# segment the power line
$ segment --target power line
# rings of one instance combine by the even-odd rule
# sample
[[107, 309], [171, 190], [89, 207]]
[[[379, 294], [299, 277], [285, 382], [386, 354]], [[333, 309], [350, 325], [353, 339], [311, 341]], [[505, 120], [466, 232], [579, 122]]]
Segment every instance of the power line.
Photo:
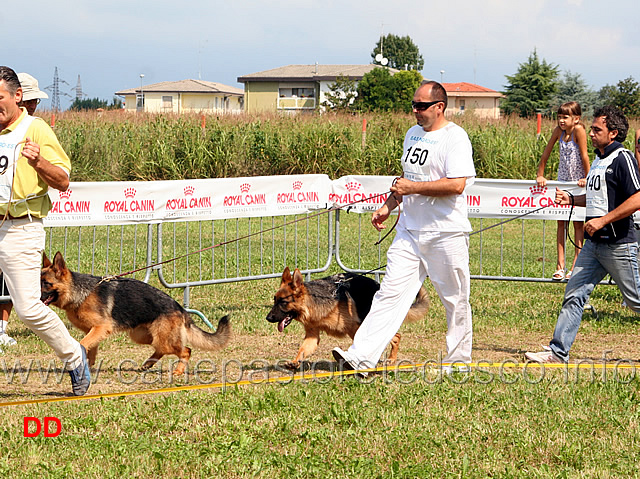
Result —
[[63, 95], [71, 98], [71, 95], [67, 94], [68, 93], [60, 91], [60, 84], [63, 83], [69, 86], [69, 83], [64, 80], [59, 78], [57, 65], [55, 68], [54, 75], [53, 84], [49, 86], [45, 87], [45, 89], [51, 92], [52, 96], [51, 103], [51, 107], [52, 111], [56, 112], [60, 110], [60, 96]]

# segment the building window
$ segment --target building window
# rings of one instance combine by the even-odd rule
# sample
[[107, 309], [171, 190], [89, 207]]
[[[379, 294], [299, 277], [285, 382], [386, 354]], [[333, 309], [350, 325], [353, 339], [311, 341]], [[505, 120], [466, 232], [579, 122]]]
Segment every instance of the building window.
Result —
[[171, 96], [162, 96], [162, 105], [163, 109], [173, 109], [172, 102], [173, 97]]
[[279, 88], [279, 96], [282, 98], [292, 97], [301, 98], [315, 98], [315, 88]]
[[142, 110], [144, 107], [144, 95], [141, 94], [137, 94], [136, 97], [136, 106], [137, 110]]
[[465, 100], [460, 100], [460, 111], [464, 111], [465, 109]]

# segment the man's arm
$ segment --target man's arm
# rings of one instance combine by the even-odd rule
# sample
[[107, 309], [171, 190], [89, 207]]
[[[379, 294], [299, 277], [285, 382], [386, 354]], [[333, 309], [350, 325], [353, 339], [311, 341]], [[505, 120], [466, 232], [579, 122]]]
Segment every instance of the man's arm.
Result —
[[418, 194], [426, 196], [441, 197], [462, 194], [466, 185], [466, 176], [459, 178], [443, 178], [433, 181], [416, 182], [403, 178], [399, 178], [391, 188], [391, 191], [402, 196], [410, 194]]
[[589, 235], [593, 235], [597, 231], [607, 225], [631, 215], [640, 208], [640, 191], [631, 196], [616, 208], [605, 215], [601, 217], [592, 219], [585, 223], [584, 229]]
[[51, 187], [61, 191], [67, 191], [69, 184], [69, 177], [63, 169], [54, 165], [40, 155], [40, 146], [29, 138], [26, 138], [26, 142], [22, 150], [22, 154], [27, 160], [30, 166], [34, 168], [40, 178]]
[[[571, 199], [571, 195], [566, 191], [556, 188], [555, 203], [559, 205], [569, 205], [572, 203]], [[582, 207], [586, 206], [586, 195], [582, 194], [584, 195], [573, 196], [573, 202], [574, 206], [582, 206]]]

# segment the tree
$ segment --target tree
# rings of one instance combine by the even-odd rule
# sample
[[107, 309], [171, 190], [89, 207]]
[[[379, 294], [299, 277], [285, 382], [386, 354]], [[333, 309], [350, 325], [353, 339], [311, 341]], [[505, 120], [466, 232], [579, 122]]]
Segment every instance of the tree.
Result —
[[505, 98], [500, 107], [507, 116], [515, 112], [522, 117], [530, 117], [538, 113], [549, 114], [551, 101], [556, 91], [556, 80], [558, 73], [558, 66], [548, 63], [544, 60], [540, 61], [535, 48], [526, 63], [521, 63], [517, 72], [513, 76], [505, 75], [509, 83], [505, 88]]
[[416, 70], [411, 70], [407, 71], [400, 71], [393, 75], [393, 81], [395, 93], [394, 98], [394, 111], [402, 111], [406, 113], [411, 113], [412, 109], [411, 102], [415, 92], [423, 80], [422, 75]]
[[626, 116], [636, 116], [640, 115], [640, 85], [631, 76], [618, 82], [616, 86], [605, 85], [599, 92], [598, 95], [600, 99], [599, 105], [612, 105], [620, 109]]
[[359, 109], [369, 111], [398, 111], [411, 112], [411, 101], [415, 91], [422, 82], [422, 75], [417, 71], [398, 71], [393, 76], [387, 68], [375, 68], [363, 76], [362, 80], [359, 82], [357, 91], [358, 95], [356, 105]]
[[413, 40], [408, 36], [400, 37], [393, 34], [388, 34], [380, 39], [375, 46], [371, 56], [375, 63], [381, 64], [375, 60], [377, 54], [382, 53], [384, 57], [388, 59], [388, 66], [400, 70], [407, 69], [421, 71], [424, 66], [424, 60]]
[[571, 101], [579, 102], [582, 108], [583, 116], [591, 116], [595, 108], [597, 101], [597, 97], [596, 92], [590, 89], [582, 78], [580, 74], [573, 74], [569, 71], [566, 71], [563, 78], [557, 82], [557, 89], [552, 101], [552, 106], [554, 110], [562, 104]]
[[383, 111], [392, 111], [394, 104], [394, 91], [395, 87], [392, 76], [387, 68], [375, 68], [364, 75], [358, 84], [357, 91], [358, 92], [357, 105], [360, 109], [366, 110]]
[[356, 82], [348, 76], [339, 75], [336, 79], [336, 81], [328, 86], [329, 90], [325, 95], [325, 100], [321, 105], [327, 109], [338, 111], [346, 111], [353, 108], [353, 103], [357, 96]]
[[117, 98], [113, 98], [112, 102], [110, 105], [107, 100], [101, 100], [97, 98], [87, 99], [80, 99], [76, 98], [70, 107], [70, 110], [79, 111], [86, 110], [109, 109], [122, 109], [122, 101]]

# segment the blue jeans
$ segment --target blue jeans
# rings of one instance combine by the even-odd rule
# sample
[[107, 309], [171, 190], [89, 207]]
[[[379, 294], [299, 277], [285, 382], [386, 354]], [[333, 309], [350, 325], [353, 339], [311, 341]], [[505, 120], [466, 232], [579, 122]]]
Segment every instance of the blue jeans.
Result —
[[627, 305], [636, 313], [640, 313], [640, 279], [638, 267], [638, 243], [631, 243], [612, 245], [596, 243], [586, 239], [579, 255], [571, 277], [566, 286], [562, 308], [559, 314], [550, 347], [555, 354], [566, 362], [569, 358], [569, 351], [576, 337], [582, 318], [584, 307], [591, 293], [595, 287], [608, 273], [619, 288]]

